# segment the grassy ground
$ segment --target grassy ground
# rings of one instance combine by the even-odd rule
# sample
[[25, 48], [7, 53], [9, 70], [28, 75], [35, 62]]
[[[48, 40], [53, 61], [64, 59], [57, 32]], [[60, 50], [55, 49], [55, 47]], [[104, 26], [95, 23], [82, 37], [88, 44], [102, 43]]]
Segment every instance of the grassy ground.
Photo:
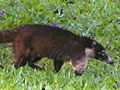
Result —
[[53, 23], [57, 23], [58, 27], [63, 27], [77, 34], [78, 35], [84, 35], [89, 37], [94, 36], [94, 40], [95, 40], [102, 44], [106, 49], [108, 53], [116, 63], [114, 67], [108, 64], [92, 59], [89, 60], [89, 64], [87, 68], [86, 69], [86, 73], [85, 73], [81, 76], [76, 76], [68, 63], [65, 63], [64, 65], [58, 74], [56, 74], [52, 71], [54, 70], [52, 60], [48, 60], [47, 58], [43, 58], [40, 62], [36, 63], [45, 69], [46, 70], [39, 71], [41, 70], [34, 70], [27, 66], [23, 67], [22, 67], [17, 70], [13, 67], [12, 61], [14, 60], [14, 56], [12, 53], [12, 48], [11, 50], [12, 45], [11, 43], [7, 44], [0, 44], [0, 65], [4, 65], [4, 69], [0, 69], [0, 90], [40, 90], [43, 88], [47, 90], [119, 90], [120, 88], [118, 85], [120, 85], [120, 49], [120, 0], [73, 0], [75, 4], [70, 4], [67, 2], [62, 2], [62, 0], [0, 0], [0, 12], [1, 12], [5, 13], [0, 17], [0, 30], [7, 29], [9, 29], [17, 27], [21, 25], [30, 24], [41, 24], [41, 23], [53, 25]]

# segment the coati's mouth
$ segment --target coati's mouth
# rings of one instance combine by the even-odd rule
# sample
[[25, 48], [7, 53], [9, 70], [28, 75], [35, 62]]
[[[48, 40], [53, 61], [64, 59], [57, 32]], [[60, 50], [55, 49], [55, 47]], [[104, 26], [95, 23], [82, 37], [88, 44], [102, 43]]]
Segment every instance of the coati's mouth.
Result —
[[[108, 62], [108, 60], [104, 60], [103, 62], [108, 63], [111, 65], [115, 66], [115, 61]], [[97, 60], [100, 62], [101, 62], [101, 60]]]
[[115, 61], [112, 60], [112, 58], [108, 57], [108, 60], [106, 62], [112, 65], [115, 65]]
[[114, 66], [115, 66], [115, 61], [113, 61], [113, 60], [109, 62], [108, 60], [105, 60], [105, 62], [110, 64]]
[[102, 62], [100, 61], [108, 63], [114, 66], [115, 65], [115, 61], [111, 58], [108, 56], [108, 59], [104, 59], [106, 60], [99, 58], [100, 59], [96, 59], [100, 62]]
[[112, 65], [115, 66], [115, 62], [114, 61], [109, 63]]
[[[111, 58], [107, 60], [102, 60], [104, 62], [109, 63], [109, 64], [114, 66], [115, 64], [115, 60], [114, 62]], [[101, 60], [102, 59], [98, 59], [99, 62], [101, 62]]]
[[114, 61], [109, 57], [108, 56], [108, 60], [102, 60], [105, 62], [110, 64], [114, 66], [115, 65], [115, 61]]

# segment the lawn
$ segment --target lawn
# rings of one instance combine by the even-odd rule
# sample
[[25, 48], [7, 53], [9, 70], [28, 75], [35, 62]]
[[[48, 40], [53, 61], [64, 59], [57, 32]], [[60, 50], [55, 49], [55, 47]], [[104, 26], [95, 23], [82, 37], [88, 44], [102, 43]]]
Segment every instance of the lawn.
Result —
[[103, 62], [100, 62], [94, 59], [89, 59], [88, 66], [86, 69], [86, 73], [85, 73], [81, 76], [76, 76], [73, 71], [70, 64], [66, 62], [58, 73], [54, 73], [53, 61], [46, 58], [42, 58], [42, 60], [37, 63], [35, 63], [45, 69], [43, 70], [35, 70], [31, 68], [27, 65], [16, 70], [13, 65], [12, 63], [14, 59], [14, 55], [12, 53], [12, 45], [13, 44], [9, 43], [0, 44], [0, 65], [4, 66], [4, 69], [0, 68], [0, 90], [56, 90], [120, 90], [120, 0], [70, 0], [75, 2], [73, 3], [66, 2], [66, 0], [0, 0], [0, 31], [5, 30], [10, 30], [14, 28], [28, 24], [48, 24], [53, 26], [56, 25], [59, 27], [69, 30], [78, 35], [83, 35], [92, 38], [104, 46], [109, 55], [116, 62], [115, 66], [112, 66]]

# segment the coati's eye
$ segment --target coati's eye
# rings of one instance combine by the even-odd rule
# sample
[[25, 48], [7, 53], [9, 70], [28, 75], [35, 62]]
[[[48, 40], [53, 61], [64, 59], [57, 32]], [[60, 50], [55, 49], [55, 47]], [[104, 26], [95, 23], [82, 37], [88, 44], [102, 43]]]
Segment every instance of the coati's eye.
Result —
[[106, 53], [105, 50], [103, 50], [102, 53], [103, 57]]

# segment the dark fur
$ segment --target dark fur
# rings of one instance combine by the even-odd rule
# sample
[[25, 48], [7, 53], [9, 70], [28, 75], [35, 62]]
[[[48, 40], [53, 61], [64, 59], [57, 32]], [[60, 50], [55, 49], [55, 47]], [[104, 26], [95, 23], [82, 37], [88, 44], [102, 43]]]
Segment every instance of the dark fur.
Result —
[[[83, 73], [84, 73], [85, 64], [86, 62], [88, 57], [98, 58], [97, 54], [96, 54], [86, 51], [85, 52], [86, 48], [92, 49], [93, 51], [93, 44], [94, 40], [91, 39], [86, 37], [76, 35], [71, 32], [60, 28], [47, 25], [25, 25], [27, 26], [20, 27], [16, 29], [9, 31], [4, 31], [0, 32], [0, 43], [11, 42], [13, 42], [15, 57], [15, 59], [13, 63], [15, 67], [15, 68], [19, 68], [20, 66], [24, 66], [28, 61], [28, 65], [33, 68], [40, 68], [37, 66], [33, 64], [42, 58], [45, 57], [46, 57], [50, 59], [53, 59], [56, 72], [58, 72], [65, 61], [71, 61], [74, 71], [75, 69], [76, 74], [80, 75]], [[97, 49], [99, 51], [104, 49], [100, 44], [96, 42], [97, 45], [94, 45], [95, 53], [97, 53]], [[79, 68], [78, 66], [76, 70], [76, 66], [80, 63]], [[85, 53], [88, 52], [87, 54]], [[85, 63], [83, 63], [84, 61]]]

